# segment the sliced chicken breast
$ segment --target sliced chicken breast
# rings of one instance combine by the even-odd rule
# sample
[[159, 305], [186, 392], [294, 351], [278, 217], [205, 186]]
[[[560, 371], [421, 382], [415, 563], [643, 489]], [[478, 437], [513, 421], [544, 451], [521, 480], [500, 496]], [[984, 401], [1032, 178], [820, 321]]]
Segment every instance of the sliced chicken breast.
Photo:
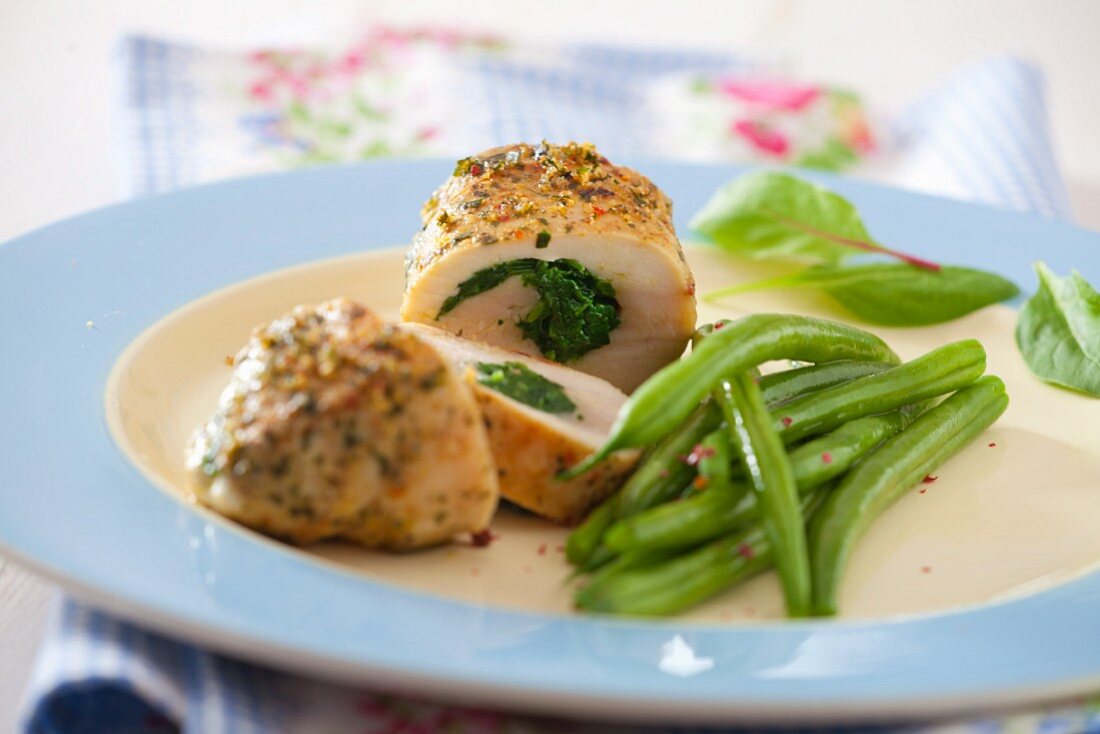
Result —
[[647, 178], [629, 168], [613, 165], [588, 144], [542, 145], [519, 144], [493, 149], [459, 162], [453, 175], [424, 207], [423, 226], [408, 255], [402, 319], [438, 326], [460, 335], [565, 364], [631, 391], [655, 371], [681, 355], [696, 323], [695, 285], [673, 227], [670, 200]]
[[558, 481], [555, 475], [592, 453], [606, 439], [626, 395], [607, 381], [545, 360], [458, 337], [435, 327], [409, 323], [404, 327], [435, 348], [461, 370], [472, 387], [481, 410], [497, 470], [501, 493], [505, 498], [541, 516], [560, 522], [575, 522], [622, 483], [637, 461], [637, 452], [619, 452], [591, 472], [569, 481]]
[[302, 307], [256, 330], [234, 361], [233, 375], [214, 416], [196, 432], [186, 459], [195, 476], [194, 490], [197, 501], [256, 530], [303, 544], [331, 537], [345, 538], [369, 546], [402, 551], [447, 541], [457, 534], [487, 529], [498, 499], [496, 472], [478, 407], [460, 372], [416, 334], [382, 322], [360, 304], [342, 298], [313, 307]]

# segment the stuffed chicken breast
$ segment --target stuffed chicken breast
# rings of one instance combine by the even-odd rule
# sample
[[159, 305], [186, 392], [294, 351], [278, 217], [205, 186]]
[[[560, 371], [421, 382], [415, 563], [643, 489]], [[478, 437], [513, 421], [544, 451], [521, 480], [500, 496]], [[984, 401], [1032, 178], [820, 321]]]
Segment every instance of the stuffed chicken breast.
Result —
[[371, 546], [401, 551], [447, 541], [460, 532], [485, 530], [499, 500], [496, 473], [478, 406], [461, 373], [430, 344], [398, 325], [387, 325], [359, 304], [342, 298], [313, 307], [302, 307], [256, 330], [234, 361], [232, 378], [213, 417], [195, 433], [187, 460], [195, 476], [194, 490], [198, 502], [259, 531], [304, 544], [333, 536]]
[[651, 181], [629, 168], [613, 165], [588, 144], [542, 145], [520, 144], [493, 149], [459, 162], [453, 174], [423, 208], [423, 226], [408, 255], [402, 319], [438, 326], [460, 335], [574, 367], [630, 391], [658, 369], [680, 356], [695, 325], [694, 283], [672, 225], [670, 201]]
[[436, 328], [409, 323], [406, 327], [463, 370], [479, 404], [497, 471], [502, 496], [528, 510], [555, 521], [568, 522], [580, 519], [590, 508], [614, 491], [632, 469], [638, 454], [633, 451], [619, 452], [590, 472], [568, 481], [558, 481], [557, 474], [591, 454], [605, 439], [627, 395], [604, 380], [558, 364], [462, 338]]

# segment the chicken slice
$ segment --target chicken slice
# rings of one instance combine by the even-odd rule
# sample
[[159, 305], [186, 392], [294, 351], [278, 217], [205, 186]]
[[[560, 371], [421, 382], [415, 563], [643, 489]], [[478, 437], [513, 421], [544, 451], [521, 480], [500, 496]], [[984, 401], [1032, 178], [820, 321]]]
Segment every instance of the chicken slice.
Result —
[[694, 283], [672, 223], [670, 201], [651, 181], [633, 170], [611, 164], [589, 144], [515, 145], [493, 149], [459, 162], [454, 174], [425, 205], [422, 227], [407, 257], [402, 319], [438, 326], [460, 335], [562, 363], [600, 377], [628, 392], [682, 353], [696, 323]]
[[460, 532], [485, 530], [499, 500], [496, 473], [478, 408], [461, 374], [422, 338], [395, 325], [387, 325], [362, 306], [343, 298], [312, 307], [302, 307], [256, 330], [235, 359], [231, 382], [223, 393], [218, 411], [194, 436], [186, 459], [195, 476], [194, 491], [199, 502], [256, 530], [303, 544], [333, 536], [371, 546], [401, 551], [447, 541]]
[[592, 471], [572, 480], [558, 481], [555, 475], [592, 453], [605, 439], [627, 395], [602, 379], [548, 361], [455, 336], [438, 328], [410, 323], [403, 327], [434, 347], [461, 370], [472, 387], [481, 410], [497, 471], [502, 496], [531, 512], [562, 523], [581, 519], [589, 509], [616, 489], [634, 467], [637, 452], [619, 452]]

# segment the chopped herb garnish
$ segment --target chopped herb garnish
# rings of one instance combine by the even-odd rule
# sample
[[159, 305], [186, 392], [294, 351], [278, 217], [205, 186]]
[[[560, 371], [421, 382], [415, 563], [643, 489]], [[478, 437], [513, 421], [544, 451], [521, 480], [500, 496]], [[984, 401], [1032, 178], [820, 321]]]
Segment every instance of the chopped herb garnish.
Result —
[[549, 232], [545, 230], [538, 232], [536, 239], [536, 248], [543, 249], [547, 247], [551, 240], [551, 236]]
[[610, 343], [610, 334], [620, 323], [620, 307], [612, 284], [594, 274], [576, 260], [566, 259], [547, 261], [534, 258], [523, 258], [500, 263], [481, 270], [459, 284], [457, 292], [444, 301], [436, 319], [440, 318], [469, 298], [494, 288], [514, 276], [521, 277], [523, 285], [536, 289], [540, 297], [530, 311], [522, 317], [517, 324], [525, 337], [535, 343], [543, 355], [554, 361], [565, 363], [575, 361], [590, 351]]
[[201, 468], [204, 475], [208, 477], [216, 477], [220, 472], [217, 461], [216, 455], [212, 452], [209, 452], [203, 455], [201, 463]]
[[457, 176], [463, 175], [469, 172], [471, 167], [475, 162], [473, 158], [467, 158], [458, 160], [452, 175]]
[[553, 414], [570, 413], [576, 409], [576, 405], [567, 396], [563, 387], [532, 370], [524, 364], [517, 362], [506, 362], [502, 364], [477, 363], [479, 383], [515, 400], [542, 411]]

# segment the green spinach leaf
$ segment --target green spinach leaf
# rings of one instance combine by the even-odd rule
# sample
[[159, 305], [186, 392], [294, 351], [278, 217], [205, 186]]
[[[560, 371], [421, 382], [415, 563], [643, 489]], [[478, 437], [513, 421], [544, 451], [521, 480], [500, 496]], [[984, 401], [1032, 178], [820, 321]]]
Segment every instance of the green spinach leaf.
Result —
[[1030, 370], [1042, 380], [1100, 398], [1100, 295], [1078, 272], [1064, 278], [1056, 275], [1042, 262], [1035, 265], [1040, 285], [1035, 295], [1026, 302], [1019, 315], [1016, 333], [1017, 345]]
[[747, 291], [782, 288], [811, 288], [824, 290], [850, 312], [867, 322], [893, 326], [919, 326], [949, 321], [984, 307], [1014, 297], [1019, 289], [1011, 282], [997, 275], [979, 270], [946, 265], [937, 271], [924, 270], [904, 263], [870, 263], [857, 265], [819, 265], [795, 274], [721, 290], [706, 296], [708, 300]]
[[477, 363], [477, 382], [511, 398], [541, 411], [553, 414], [570, 413], [576, 410], [576, 405], [567, 395], [563, 387], [534, 371], [522, 363], [509, 361], [502, 364], [484, 363]]
[[610, 333], [621, 324], [620, 309], [612, 283], [597, 276], [578, 261], [565, 258], [549, 261], [533, 258], [523, 258], [499, 263], [481, 270], [460, 283], [456, 292], [444, 301], [435, 319], [441, 318], [464, 300], [494, 288], [514, 276], [519, 276], [524, 286], [532, 288], [539, 294], [539, 298], [529, 312], [520, 318], [517, 324], [525, 337], [537, 345], [542, 355], [551, 360], [563, 363], [574, 362], [589, 351], [610, 344]]
[[560, 259], [555, 261], [538, 261], [533, 271], [522, 276], [523, 285], [534, 288], [540, 296], [534, 307], [521, 318], [518, 325], [526, 338], [534, 342], [545, 357], [556, 362], [567, 363], [577, 360], [589, 351], [610, 344], [610, 333], [620, 324], [619, 307], [612, 284], [596, 276], [576, 260]]
[[835, 263], [860, 252], [873, 252], [891, 256], [919, 267], [934, 270], [938, 267], [934, 263], [884, 247], [871, 239], [856, 208], [844, 198], [820, 185], [788, 174], [772, 171], [761, 171], [742, 176], [720, 188], [690, 222], [690, 227], [726, 250], [755, 259], [775, 257], [801, 257], [825, 263]]
[[456, 293], [446, 298], [436, 316], [437, 320], [451, 311], [461, 303], [467, 299], [492, 289], [514, 276], [532, 272], [537, 261], [533, 258], [522, 258], [499, 263], [484, 269], [477, 271], [474, 275], [460, 283]]

